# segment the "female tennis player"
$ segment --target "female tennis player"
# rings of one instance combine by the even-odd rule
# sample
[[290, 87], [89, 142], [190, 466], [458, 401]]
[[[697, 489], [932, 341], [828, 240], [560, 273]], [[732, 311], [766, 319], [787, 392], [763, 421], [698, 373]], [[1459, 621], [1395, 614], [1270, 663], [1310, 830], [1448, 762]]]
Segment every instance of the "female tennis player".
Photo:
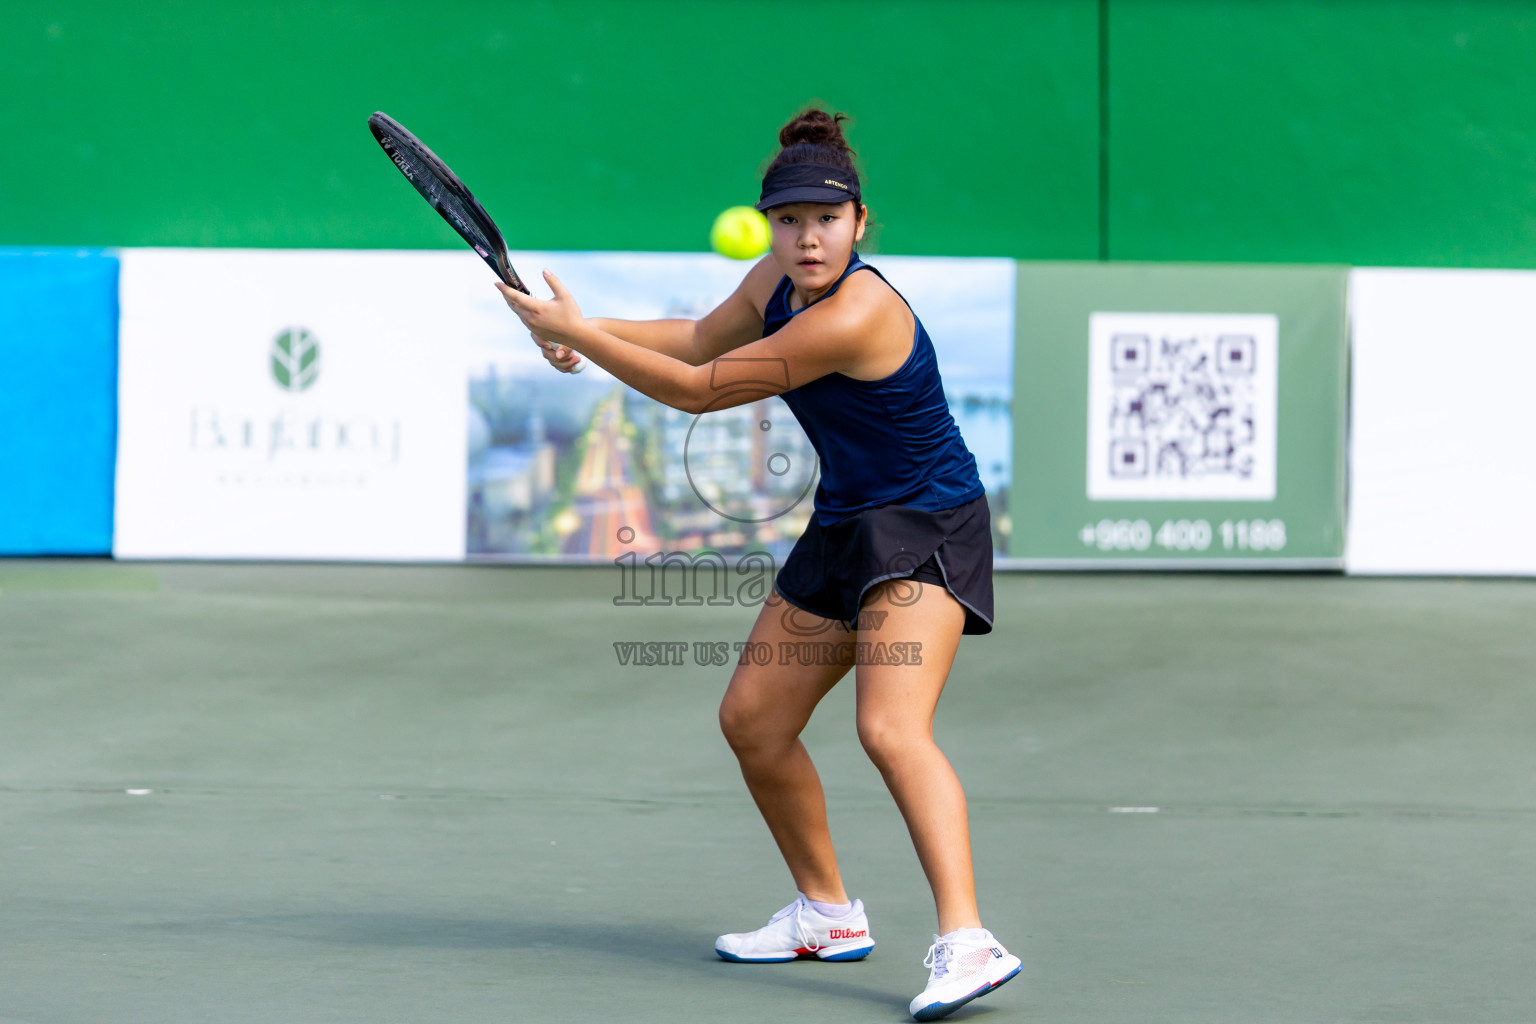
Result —
[[934, 894], [939, 929], [924, 965], [932, 968], [928, 985], [909, 1005], [917, 1020], [937, 1019], [1016, 976], [1021, 964], [982, 926], [975, 899], [966, 802], [960, 781], [932, 737], [932, 718], [962, 635], [992, 630], [992, 549], [989, 510], [975, 463], [946, 405], [932, 342], [906, 301], [855, 250], [868, 222], [858, 174], [840, 124], [845, 118], [813, 107], [783, 127], [757, 203], [772, 225], [772, 251], [751, 269], [733, 295], [701, 320], [627, 321], [583, 318], [575, 299], [552, 273], [544, 272], [554, 297], [546, 301], [497, 285], [556, 369], [574, 371], [585, 357], [647, 396], [677, 409], [699, 414], [779, 394], [802, 425], [821, 461], [813, 517], [784, 564], [749, 636], [777, 652], [781, 642], [820, 643], [825, 649], [808, 664], [739, 665], [719, 708], [721, 726], [798, 889], [797, 898], [756, 931], [723, 935], [715, 943], [718, 956], [736, 962], [779, 962], [809, 955], [830, 961], [862, 960], [875, 945], [862, 901], [849, 899], [828, 828], [822, 785], [799, 735], [819, 701], [852, 668], [856, 672], [857, 734], [899, 806]]

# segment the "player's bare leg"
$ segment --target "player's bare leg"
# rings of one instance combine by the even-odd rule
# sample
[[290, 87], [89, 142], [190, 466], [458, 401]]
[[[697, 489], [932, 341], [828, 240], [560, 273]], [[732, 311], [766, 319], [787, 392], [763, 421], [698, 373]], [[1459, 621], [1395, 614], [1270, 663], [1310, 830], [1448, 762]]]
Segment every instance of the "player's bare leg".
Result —
[[720, 727], [738, 759], [743, 777], [787, 864], [798, 889], [810, 899], [835, 904], [847, 903], [827, 822], [824, 794], [819, 776], [799, 736], [819, 701], [850, 670], [852, 659], [829, 665], [779, 665], [781, 641], [849, 641], [853, 637], [831, 620], [819, 618], [784, 602], [776, 592], [760, 611], [748, 641], [767, 645], [773, 656], [768, 665], [738, 664], [720, 706]]
[[956, 653], [964, 624], [965, 610], [944, 587], [898, 579], [879, 586], [865, 603], [863, 621], [880, 627], [860, 629], [859, 641], [920, 644], [920, 665], [860, 664], [857, 668], [857, 718], [860, 741], [882, 775], [903, 816], [934, 895], [941, 935], [962, 928], [979, 927], [965, 795], [956, 773], [932, 737], [934, 712]]

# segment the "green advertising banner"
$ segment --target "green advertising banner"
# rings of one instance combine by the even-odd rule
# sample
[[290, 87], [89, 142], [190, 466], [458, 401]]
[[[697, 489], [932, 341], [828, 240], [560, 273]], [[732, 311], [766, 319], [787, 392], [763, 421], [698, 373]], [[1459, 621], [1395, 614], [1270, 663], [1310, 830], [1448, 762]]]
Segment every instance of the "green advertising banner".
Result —
[[1021, 567], [1098, 568], [1340, 568], [1344, 542], [1347, 355], [1345, 327], [1347, 269], [1330, 267], [1049, 263], [1018, 264], [1013, 404], [1014, 464], [1008, 563]]

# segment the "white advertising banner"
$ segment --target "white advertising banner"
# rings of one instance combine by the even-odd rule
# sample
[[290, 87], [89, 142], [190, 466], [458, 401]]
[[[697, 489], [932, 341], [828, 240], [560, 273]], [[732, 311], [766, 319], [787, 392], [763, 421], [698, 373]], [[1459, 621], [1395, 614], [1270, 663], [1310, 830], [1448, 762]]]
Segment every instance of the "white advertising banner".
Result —
[[465, 353], [470, 345], [516, 327], [483, 264], [470, 252], [371, 252], [130, 249], [121, 251], [119, 417], [114, 554], [122, 558], [240, 558], [398, 560], [458, 560], [464, 556]]
[[1353, 349], [1350, 502], [1346, 569], [1354, 574], [1536, 575], [1536, 451], [1531, 435], [1533, 383], [1536, 379], [1536, 272], [1361, 269], [1351, 272], [1350, 297]]

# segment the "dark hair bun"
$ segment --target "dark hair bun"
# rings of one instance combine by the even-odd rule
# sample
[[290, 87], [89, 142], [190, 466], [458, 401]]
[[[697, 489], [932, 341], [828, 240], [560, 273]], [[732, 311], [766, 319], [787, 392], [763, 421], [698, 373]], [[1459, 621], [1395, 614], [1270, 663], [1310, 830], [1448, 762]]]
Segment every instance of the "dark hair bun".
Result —
[[779, 131], [780, 146], [786, 148], [802, 143], [827, 146], [852, 156], [853, 152], [844, 135], [841, 124], [849, 119], [846, 114], [829, 112], [812, 106], [795, 117]]
[[862, 207], [862, 188], [854, 154], [843, 133], [843, 123], [851, 119], [846, 115], [811, 106], [799, 113], [780, 129], [778, 138], [781, 148], [772, 158], [764, 174], [765, 179], [787, 165], [812, 164], [837, 169], [837, 179], [848, 185], [849, 199]]

